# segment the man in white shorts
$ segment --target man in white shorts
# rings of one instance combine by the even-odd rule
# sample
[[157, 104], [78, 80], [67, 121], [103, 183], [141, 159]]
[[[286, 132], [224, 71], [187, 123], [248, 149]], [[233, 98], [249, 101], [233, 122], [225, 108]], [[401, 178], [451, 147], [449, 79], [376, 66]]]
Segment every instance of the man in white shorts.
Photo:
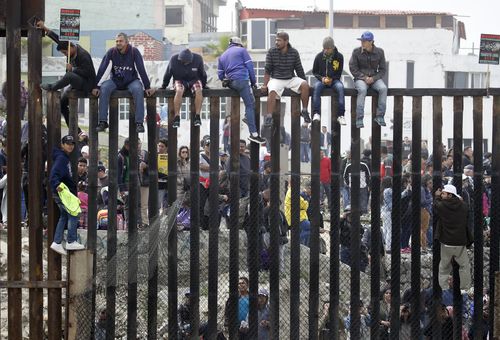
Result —
[[301, 94], [302, 109], [301, 114], [305, 122], [310, 123], [311, 121], [308, 110], [309, 96], [309, 86], [307, 82], [298, 51], [289, 44], [289, 35], [285, 32], [280, 32], [276, 34], [275, 46], [269, 50], [266, 56], [264, 83], [262, 87], [263, 91], [268, 91], [267, 112], [264, 123], [270, 125], [272, 121], [272, 114], [275, 108], [276, 99], [280, 98], [285, 88], [290, 89], [295, 92]]

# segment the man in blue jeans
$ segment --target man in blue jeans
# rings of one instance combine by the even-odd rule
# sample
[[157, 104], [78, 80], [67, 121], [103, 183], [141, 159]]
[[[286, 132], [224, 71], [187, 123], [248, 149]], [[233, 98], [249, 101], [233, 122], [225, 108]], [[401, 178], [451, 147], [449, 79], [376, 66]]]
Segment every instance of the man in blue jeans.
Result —
[[337, 120], [342, 125], [347, 125], [344, 116], [345, 110], [344, 87], [340, 79], [342, 75], [344, 61], [343, 56], [337, 49], [334, 44], [334, 40], [330, 37], [326, 37], [323, 41], [323, 51], [316, 55], [313, 65], [313, 74], [319, 81], [314, 85], [313, 100], [313, 120], [321, 121], [321, 93], [324, 88], [334, 88], [338, 95], [338, 105]]
[[[96, 78], [96, 86], [92, 91], [93, 96], [100, 96], [99, 105], [99, 122], [96, 130], [99, 132], [105, 131], [108, 126], [107, 119], [110, 96], [116, 90], [127, 90], [131, 92], [135, 105], [135, 116], [137, 132], [141, 133], [145, 131], [143, 126], [144, 116], [144, 88], [147, 96], [153, 95], [155, 90], [150, 87], [150, 82], [146, 73], [141, 53], [135, 48], [128, 43], [128, 36], [124, 33], [119, 33], [116, 37], [116, 47], [109, 49], [103, 59], [99, 68]], [[99, 88], [99, 83], [111, 61], [112, 65], [110, 75], [110, 79], [103, 82]], [[142, 82], [139, 80], [138, 73], [140, 75]]]
[[[54, 148], [53, 155], [53, 164], [51, 169], [49, 178], [54, 200], [58, 206], [60, 211], [60, 215], [54, 235], [53, 241], [50, 248], [61, 255], [66, 255], [66, 250], [82, 250], [84, 246], [77, 242], [77, 229], [79, 216], [72, 216], [60, 198], [58, 192], [62, 191], [60, 184], [64, 183], [71, 193], [76, 196], [76, 192], [77, 188], [72, 176], [69, 155], [72, 153], [75, 146], [75, 141], [72, 135], [67, 135], [62, 138], [60, 148]], [[63, 249], [62, 242], [66, 225], [68, 229], [66, 249]]]
[[256, 80], [253, 63], [247, 51], [243, 46], [240, 37], [232, 37], [229, 42], [229, 46], [219, 59], [218, 64], [218, 76], [224, 87], [228, 87], [237, 91], [243, 100], [245, 107], [245, 119], [242, 120], [248, 125], [250, 135], [249, 140], [255, 143], [264, 144], [265, 140], [259, 134], [255, 121], [255, 99], [253, 93], [252, 88], [256, 87]]
[[361, 42], [361, 47], [354, 49], [349, 64], [350, 70], [355, 80], [355, 87], [357, 91], [356, 116], [356, 128], [363, 128], [364, 108], [365, 98], [369, 87], [373, 88], [378, 94], [378, 104], [376, 114], [374, 118], [375, 122], [381, 126], [385, 126], [386, 124], [384, 119], [386, 108], [387, 87], [383, 80], [386, 73], [386, 64], [384, 50], [374, 45], [374, 36], [370, 31], [365, 31], [359, 39]]

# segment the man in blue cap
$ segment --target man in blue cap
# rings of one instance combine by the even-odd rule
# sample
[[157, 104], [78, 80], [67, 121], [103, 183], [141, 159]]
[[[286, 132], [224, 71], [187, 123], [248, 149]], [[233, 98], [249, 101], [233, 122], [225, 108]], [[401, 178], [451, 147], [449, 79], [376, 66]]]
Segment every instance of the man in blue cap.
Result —
[[174, 99], [174, 108], [175, 116], [172, 127], [176, 129], [180, 126], [180, 111], [182, 103], [183, 95], [186, 89], [190, 90], [194, 96], [195, 105], [194, 126], [201, 126], [201, 120], [200, 116], [203, 100], [202, 89], [206, 87], [207, 81], [207, 75], [204, 68], [204, 64], [202, 56], [196, 53], [192, 53], [189, 49], [185, 49], [178, 54], [173, 55], [170, 60], [164, 76], [162, 87], [164, 90], [168, 85], [172, 77], [174, 82], [173, 86], [176, 93]]
[[378, 103], [376, 115], [373, 120], [381, 126], [386, 126], [384, 119], [386, 108], [387, 87], [383, 80], [386, 73], [386, 64], [384, 50], [374, 45], [374, 37], [373, 33], [366, 31], [357, 39], [361, 41], [361, 47], [354, 49], [349, 64], [350, 70], [355, 80], [355, 86], [357, 91], [356, 116], [356, 128], [363, 128], [364, 106], [365, 99], [369, 86], [378, 92]]

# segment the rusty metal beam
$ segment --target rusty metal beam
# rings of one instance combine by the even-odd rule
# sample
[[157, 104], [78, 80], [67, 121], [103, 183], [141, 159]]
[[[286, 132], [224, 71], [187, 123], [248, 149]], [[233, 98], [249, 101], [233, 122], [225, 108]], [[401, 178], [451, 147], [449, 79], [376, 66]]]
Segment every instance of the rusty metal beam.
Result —
[[11, 288], [34, 289], [45, 289], [60, 288], [64, 288], [68, 285], [66, 281], [31, 281], [33, 280], [27, 281], [20, 280], [18, 281], [0, 281], [0, 289]]

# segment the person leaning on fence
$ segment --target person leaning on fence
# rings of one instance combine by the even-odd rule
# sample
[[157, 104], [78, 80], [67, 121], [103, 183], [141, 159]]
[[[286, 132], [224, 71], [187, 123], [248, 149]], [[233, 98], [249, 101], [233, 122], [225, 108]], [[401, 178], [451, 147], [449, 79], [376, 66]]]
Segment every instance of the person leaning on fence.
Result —
[[[75, 146], [75, 141], [72, 135], [66, 135], [61, 140], [60, 148], [54, 148], [53, 153], [53, 164], [51, 169], [49, 178], [54, 200], [58, 206], [60, 211], [60, 216], [55, 231], [53, 241], [50, 248], [60, 254], [65, 255], [67, 250], [81, 250], [86, 248], [77, 241], [77, 229], [79, 218], [79, 212], [80, 208], [78, 199], [76, 196], [77, 192], [77, 188], [72, 176], [69, 155], [72, 153]], [[68, 229], [66, 250], [62, 246], [63, 234], [67, 224]], [[75, 210], [75, 203], [79, 206]]]
[[220, 56], [218, 63], [218, 77], [222, 82], [223, 87], [228, 87], [238, 92], [245, 105], [245, 119], [242, 121], [248, 125], [250, 135], [248, 140], [260, 144], [266, 143], [264, 139], [260, 137], [255, 121], [255, 100], [252, 89], [256, 87], [256, 79], [252, 60], [247, 51], [244, 47], [239, 37], [232, 37], [229, 42], [229, 45], [225, 52]]
[[470, 288], [471, 281], [470, 268], [470, 263], [466, 247], [472, 244], [473, 240], [471, 236], [468, 232], [467, 223], [468, 208], [461, 197], [457, 193], [456, 187], [452, 185], [445, 185], [443, 189], [438, 189], [435, 193], [435, 197], [433, 207], [433, 211], [437, 217], [437, 224], [435, 237], [441, 244], [441, 258], [439, 266], [439, 283], [442, 288], [446, 287], [447, 280], [452, 268], [452, 259], [459, 265], [460, 283], [460, 289], [466, 289]]
[[324, 88], [335, 89], [338, 95], [338, 105], [337, 120], [342, 125], [347, 125], [344, 116], [345, 111], [344, 88], [341, 78], [343, 69], [344, 61], [343, 55], [339, 52], [334, 44], [334, 40], [330, 36], [323, 39], [323, 51], [317, 54], [314, 60], [312, 74], [317, 78], [318, 82], [314, 85], [313, 100], [312, 104], [313, 108], [313, 120], [321, 121], [321, 93]]
[[202, 126], [200, 114], [203, 101], [203, 96], [202, 91], [207, 85], [207, 75], [205, 71], [203, 59], [201, 55], [192, 52], [187, 48], [179, 53], [172, 56], [169, 63], [163, 79], [162, 88], [166, 89], [170, 82], [170, 79], [173, 78], [173, 86], [175, 91], [174, 106], [175, 117], [172, 125], [176, 130], [180, 125], [180, 113], [183, 96], [186, 90], [190, 90], [194, 97], [195, 107], [194, 126]]
[[375, 122], [382, 126], [386, 125], [384, 118], [386, 107], [387, 87], [383, 80], [386, 73], [386, 64], [384, 50], [374, 45], [374, 36], [370, 31], [365, 31], [358, 40], [361, 40], [361, 47], [354, 49], [349, 64], [350, 70], [355, 80], [355, 87], [357, 91], [356, 116], [356, 128], [363, 128], [364, 108], [365, 99], [369, 86], [378, 92], [378, 103], [376, 116], [374, 118]]
[[[139, 50], [129, 44], [128, 37], [125, 33], [119, 33], [115, 39], [116, 46], [108, 50], [101, 63], [96, 78], [95, 87], [92, 91], [92, 94], [100, 97], [99, 102], [99, 122], [96, 129], [98, 133], [104, 131], [109, 127], [107, 120], [109, 103], [111, 95], [115, 90], [128, 90], [132, 95], [135, 105], [135, 117], [137, 132], [141, 133], [145, 131], [143, 126], [144, 116], [144, 88], [147, 96], [153, 95], [155, 90], [150, 87], [150, 82], [145, 69], [143, 59]], [[111, 78], [99, 84], [110, 63], [112, 64], [110, 75]], [[141, 81], [138, 75], [140, 75]]]
[[96, 74], [92, 59], [88, 51], [83, 48], [68, 41], [60, 41], [57, 34], [44, 25], [44, 21], [40, 20], [36, 24], [36, 28], [43, 30], [57, 45], [56, 49], [68, 57], [68, 44], [70, 45], [69, 52], [70, 56], [69, 63], [66, 64], [66, 72], [64, 76], [56, 82], [51, 84], [45, 83], [39, 86], [46, 91], [56, 91], [65, 88], [61, 96], [60, 104], [61, 108], [61, 113], [69, 127], [69, 101], [68, 94], [72, 89], [82, 91], [89, 95], [95, 84]]
[[271, 125], [272, 121], [272, 114], [275, 108], [276, 100], [280, 98], [285, 88], [290, 89], [294, 92], [301, 94], [302, 109], [301, 114], [303, 118], [307, 123], [311, 122], [310, 116], [308, 111], [309, 95], [309, 88], [301, 61], [299, 52], [289, 44], [289, 35], [285, 32], [278, 32], [276, 35], [275, 46], [267, 51], [265, 66], [264, 82], [261, 88], [264, 92], [268, 90], [267, 113], [264, 124]]

